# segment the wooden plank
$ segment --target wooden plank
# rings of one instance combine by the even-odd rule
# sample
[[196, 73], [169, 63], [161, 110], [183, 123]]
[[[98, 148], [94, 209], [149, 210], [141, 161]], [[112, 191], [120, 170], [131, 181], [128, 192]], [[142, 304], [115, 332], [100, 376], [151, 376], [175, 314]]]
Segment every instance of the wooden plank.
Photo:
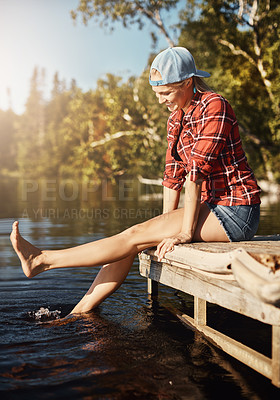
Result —
[[[203, 270], [210, 272], [218, 273], [223, 274], [232, 274], [230, 267], [232, 259], [234, 256], [234, 252], [226, 252], [214, 253], [198, 250], [190, 246], [175, 246], [175, 249], [171, 252], [166, 253], [165, 259], [171, 262], [175, 262], [183, 264]], [[154, 255], [154, 250], [149, 250], [149, 255]]]
[[196, 329], [205, 335], [211, 341], [222, 350], [268, 378], [272, 380], [272, 360], [260, 353], [242, 344], [214, 329], [207, 326], [197, 324], [195, 320], [189, 316], [180, 312], [176, 311], [176, 316], [184, 323]]
[[[261, 300], [266, 303], [277, 304], [280, 302], [280, 269], [268, 268], [249, 255], [242, 247], [226, 253], [211, 253], [203, 251], [195, 250], [189, 247], [184, 247], [176, 246], [174, 251], [166, 254], [162, 262], [167, 263], [173, 266], [178, 266], [182, 268], [187, 268], [191, 270], [207, 272], [210, 277], [219, 277], [219, 279], [227, 279], [236, 280], [242, 288], [246, 290]], [[146, 253], [153, 261], [158, 261], [153, 249], [149, 249]]]
[[[172, 262], [174, 261], [211, 272], [229, 274], [231, 273], [230, 266], [232, 258], [234, 258], [236, 253], [241, 250], [249, 256], [252, 260], [256, 260], [261, 266], [265, 266], [274, 273], [277, 269], [280, 276], [280, 234], [279, 239], [272, 241], [259, 241], [237, 242], [230, 242], [226, 243], [216, 242], [207, 243], [203, 242], [198, 242], [184, 245], [177, 245], [172, 252], [166, 253], [165, 258]], [[146, 254], [153, 254], [156, 249], [148, 249]]]
[[234, 250], [238, 248], [244, 248], [248, 252], [258, 254], [271, 254], [280, 255], [280, 235], [276, 235], [272, 236], [267, 236], [261, 237], [255, 236], [252, 240], [248, 241], [238, 242], [197, 242], [181, 246], [187, 246], [198, 250], [210, 252], [228, 252]]
[[272, 329], [272, 382], [275, 386], [280, 387], [280, 327], [278, 326], [273, 326]]
[[202, 326], [203, 325], [207, 325], [207, 305], [206, 301], [197, 297], [194, 297], [194, 319], [196, 323]]
[[242, 314], [268, 324], [275, 325], [280, 325], [280, 309], [272, 305], [264, 303], [240, 287], [237, 282], [218, 279], [180, 267], [154, 261], [149, 259], [148, 254], [140, 255], [140, 264], [139, 269], [142, 276], [152, 279], [160, 283], [182, 291], [191, 295], [196, 296], [204, 300], [221, 306], [228, 309]]
[[[172, 266], [187, 269], [191, 271], [202, 271], [206, 275], [214, 277], [221, 279], [230, 280], [236, 280], [233, 275], [231, 269], [228, 269], [228, 263], [226, 262], [222, 263], [206, 267], [208, 266], [205, 261], [200, 269], [195, 254], [193, 258], [192, 250], [190, 252], [190, 256], [187, 261], [182, 256], [181, 252], [176, 248], [174, 252], [166, 254], [164, 259], [161, 261]], [[143, 252], [139, 255], [139, 259], [142, 260], [146, 259], [147, 261], [150, 260], [154, 262], [158, 262], [158, 258], [154, 254], [156, 250], [150, 249], [147, 251]], [[184, 250], [183, 254], [186, 252]]]

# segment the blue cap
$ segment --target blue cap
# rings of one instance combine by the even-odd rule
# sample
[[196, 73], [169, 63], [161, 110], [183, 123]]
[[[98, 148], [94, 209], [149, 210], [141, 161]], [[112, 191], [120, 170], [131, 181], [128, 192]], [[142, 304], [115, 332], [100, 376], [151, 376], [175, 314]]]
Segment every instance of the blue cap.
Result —
[[177, 82], [179, 82], [194, 76], [207, 78], [211, 75], [207, 72], [195, 69], [196, 68], [194, 59], [192, 55], [186, 48], [180, 47], [170, 47], [157, 55], [153, 62], [151, 66], [150, 73], [153, 68], [160, 72], [163, 80], [153, 81], [149, 78], [149, 83], [153, 86], [165, 85]]

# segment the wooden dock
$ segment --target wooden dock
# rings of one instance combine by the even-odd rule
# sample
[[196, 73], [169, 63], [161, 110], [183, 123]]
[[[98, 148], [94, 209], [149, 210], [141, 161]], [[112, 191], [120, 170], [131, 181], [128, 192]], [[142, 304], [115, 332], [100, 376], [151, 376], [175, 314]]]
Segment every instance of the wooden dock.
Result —
[[[148, 279], [148, 293], [154, 296], [158, 295], [158, 283], [165, 285], [194, 296], [194, 318], [175, 310], [177, 317], [184, 323], [201, 332], [213, 343], [224, 351], [270, 379], [275, 386], [280, 387], [280, 235], [275, 236], [257, 237], [248, 242], [226, 243], [194, 243], [186, 245], [179, 245], [160, 262], [154, 254], [155, 249], [149, 249], [139, 255], [140, 264], [139, 269], [142, 276]], [[207, 302], [215, 304], [272, 326], [272, 354], [270, 358], [208, 326], [207, 325], [206, 314]]]

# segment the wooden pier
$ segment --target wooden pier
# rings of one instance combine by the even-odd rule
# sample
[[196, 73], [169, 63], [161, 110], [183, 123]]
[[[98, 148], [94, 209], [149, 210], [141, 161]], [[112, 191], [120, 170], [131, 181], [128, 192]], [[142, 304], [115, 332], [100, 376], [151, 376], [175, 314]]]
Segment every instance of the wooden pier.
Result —
[[[264, 237], [255, 237], [252, 241], [233, 243], [194, 243], [186, 245], [179, 245], [160, 262], [154, 254], [155, 249], [149, 249], [139, 255], [140, 264], [139, 269], [142, 276], [148, 279], [148, 293], [154, 296], [158, 295], [158, 283], [165, 285], [194, 296], [194, 318], [176, 310], [173, 311], [182, 322], [201, 332], [213, 343], [224, 351], [260, 373], [270, 379], [275, 386], [280, 387], [280, 235]], [[270, 358], [208, 326], [206, 316], [207, 302], [215, 304], [272, 326], [272, 354]]]

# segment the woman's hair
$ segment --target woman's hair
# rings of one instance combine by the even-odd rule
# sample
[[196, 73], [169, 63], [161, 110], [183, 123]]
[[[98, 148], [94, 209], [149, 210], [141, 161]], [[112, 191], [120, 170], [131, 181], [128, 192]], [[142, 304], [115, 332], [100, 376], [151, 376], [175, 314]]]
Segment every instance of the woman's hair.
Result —
[[152, 68], [150, 72], [151, 81], [152, 80], [161, 80], [162, 78], [161, 74], [157, 69], [153, 68]]
[[[202, 92], [200, 93], [207, 92], [213, 92], [213, 89], [212, 89], [207, 85], [203, 79], [195, 76], [193, 76], [193, 83], [198, 92]], [[152, 80], [162, 79], [161, 75], [159, 71], [153, 68], [151, 71], [151, 77], [153, 74], [153, 78]], [[186, 79], [182, 81], [169, 84], [166, 86], [170, 86], [178, 88], [182, 87], [189, 78]]]
[[205, 81], [202, 78], [194, 76], [193, 79], [194, 85], [198, 92], [213, 92], [213, 89], [207, 85]]
[[[203, 79], [199, 77], [193, 76], [193, 84], [197, 91], [201, 93], [206, 92], [213, 92], [213, 89], [209, 87]], [[184, 85], [187, 80], [191, 78], [188, 78], [180, 82], [177, 82], [169, 84], [170, 86], [178, 88], [178, 89]]]

